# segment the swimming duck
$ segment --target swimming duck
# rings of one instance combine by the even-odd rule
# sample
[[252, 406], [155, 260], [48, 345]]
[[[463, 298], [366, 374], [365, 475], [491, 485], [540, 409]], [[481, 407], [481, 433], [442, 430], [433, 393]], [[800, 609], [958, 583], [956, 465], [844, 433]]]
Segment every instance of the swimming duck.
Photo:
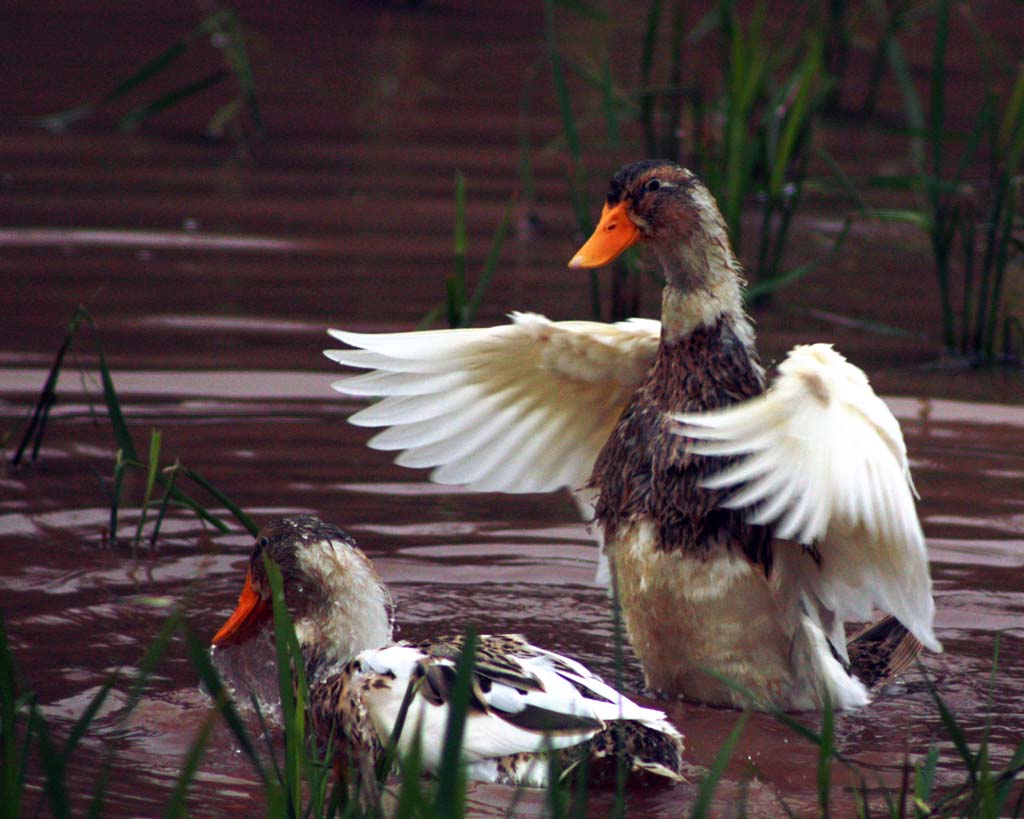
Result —
[[[331, 331], [337, 339], [360, 349], [325, 351], [341, 363], [374, 371], [333, 385], [347, 394], [387, 396], [349, 419], [356, 424], [390, 427], [371, 440], [371, 447], [404, 449], [399, 464], [434, 467], [434, 480], [500, 491], [539, 491], [563, 485], [582, 491], [582, 505], [592, 504], [618, 591], [631, 644], [653, 691], [717, 704], [802, 710], [822, 707], [856, 708], [869, 702], [869, 687], [908, 666], [923, 645], [941, 651], [933, 630], [934, 606], [925, 544], [900, 427], [861, 371], [826, 344], [797, 346], [780, 365], [777, 379], [769, 390], [742, 302], [742, 274], [714, 198], [693, 173], [669, 161], [651, 160], [626, 165], [611, 179], [598, 228], [568, 264], [572, 268], [600, 267], [637, 242], [651, 249], [665, 279], [661, 322], [551, 322], [537, 315], [513, 314], [511, 324], [493, 328], [374, 335]], [[892, 615], [848, 641], [844, 623], [869, 619], [876, 606]]]
[[[461, 637], [440, 636], [420, 642], [392, 642], [393, 606], [391, 596], [369, 559], [343, 530], [306, 514], [272, 521], [258, 533], [237, 608], [211, 640], [216, 650], [254, 638], [273, 613], [264, 555], [281, 569], [285, 595], [305, 662], [310, 689], [309, 714], [316, 735], [358, 770], [371, 770], [392, 734], [408, 685], [417, 685], [397, 747], [405, 755], [419, 736], [424, 769], [439, 767], [457, 664], [464, 644]], [[616, 741], [621, 741], [632, 769], [680, 781], [684, 739], [660, 710], [642, 707], [620, 694], [577, 661], [530, 644], [522, 635], [506, 634], [477, 637], [471, 696], [462, 747], [469, 777], [506, 784], [544, 785], [549, 771], [544, 753], [552, 750], [562, 754], [562, 770], [586, 753], [595, 761], [612, 760]]]

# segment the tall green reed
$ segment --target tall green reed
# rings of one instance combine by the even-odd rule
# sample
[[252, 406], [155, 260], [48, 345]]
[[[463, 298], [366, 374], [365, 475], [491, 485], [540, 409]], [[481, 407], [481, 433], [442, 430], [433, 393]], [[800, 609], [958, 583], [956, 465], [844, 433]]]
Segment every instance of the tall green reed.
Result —
[[[583, 159], [583, 150], [568, 84], [567, 71], [568, 61], [560, 48], [556, 22], [556, 5], [566, 5], [575, 14], [594, 19], [595, 13], [588, 5], [560, 3], [555, 0], [544, 0], [544, 36], [550, 68], [552, 84], [556, 97], [566, 160], [565, 179], [570, 202], [580, 235], [587, 235], [594, 225], [591, 219], [586, 168]], [[597, 271], [587, 271], [592, 314], [595, 319], [601, 318], [600, 284]], [[602, 98], [609, 97], [609, 91], [602, 89]]]
[[[29, 422], [11, 458], [11, 467], [16, 469], [22, 466], [28, 452], [30, 461], [35, 462], [50, 419], [50, 412], [58, 397], [57, 386], [67, 355], [83, 326], [89, 326], [96, 336], [96, 357], [106, 411], [116, 446], [109, 500], [109, 536], [111, 543], [118, 540], [120, 515], [123, 505], [122, 491], [126, 474], [130, 472], [142, 473], [145, 477], [145, 488], [140, 510], [140, 517], [131, 542], [133, 550], [140, 544], [149, 509], [156, 509], [156, 515], [149, 543], [154, 546], [163, 521], [171, 504], [189, 510], [201, 520], [221, 532], [231, 531], [228, 524], [177, 485], [179, 474], [222, 504], [241, 525], [253, 535], [259, 528], [240, 506], [195, 470], [184, 466], [176, 460], [165, 468], [160, 465], [163, 435], [157, 430], [152, 430], [148, 448], [148, 458], [143, 460], [125, 418], [121, 401], [99, 340], [96, 322], [85, 307], [78, 305], [71, 319], [64, 339], [54, 359], [34, 408]], [[158, 486], [164, 491], [161, 498], [155, 497]]]
[[[703, 177], [720, 205], [732, 238], [757, 283], [748, 295], [760, 299], [811, 271], [821, 259], [789, 270], [783, 266], [792, 221], [806, 181], [815, 121], [823, 107], [831, 84], [824, 70], [824, 36], [813, 14], [797, 36], [770, 37], [766, 27], [767, 4], [759, 2], [749, 14], [740, 13], [734, 0], [717, 0], [712, 9], [688, 26], [686, 3], [651, 2], [645, 23], [640, 59], [638, 88], [624, 91], [610, 73], [606, 41], [603, 56], [590, 55], [590, 68], [566, 59], [554, 34], [554, 0], [547, 0], [545, 32], [567, 159], [570, 199], [583, 235], [591, 230], [590, 203], [580, 201], [586, 185], [581, 132], [568, 91], [568, 67], [602, 100], [606, 134], [615, 134], [619, 148], [619, 121], [626, 117], [641, 124], [645, 153], [687, 163]], [[641, 271], [633, 255], [628, 253], [612, 272], [610, 313], [613, 320], [635, 314]], [[743, 253], [743, 213], [753, 200], [758, 202], [760, 220], [755, 252], [748, 258]], [[719, 57], [718, 69], [684, 68], [684, 55], [711, 42]], [[597, 271], [589, 271], [593, 314], [598, 319], [603, 315]], [[846, 233], [842, 231], [829, 255], [838, 251]], [[609, 135], [601, 148], [611, 150], [613, 143]], [[667, 62], [662, 79], [657, 66]], [[581, 25], [569, 15], [569, 24]]]
[[[900, 44], [894, 37], [887, 46], [888, 61], [901, 91], [908, 130], [910, 173], [876, 179], [876, 184], [911, 192], [917, 201], [913, 208], [867, 210], [874, 218], [908, 223], [922, 230], [929, 238], [940, 298], [943, 340], [948, 352], [978, 363], [990, 363], [1001, 358], [1020, 360], [1024, 354], [1024, 334], [1020, 318], [1009, 315], [1004, 309], [1003, 296], [1009, 270], [1024, 257], [1022, 243], [1015, 235], [1024, 225], [1020, 207], [1024, 153], [1024, 66], [1016, 65], [1008, 71], [986, 66], [986, 86], [972, 126], [964, 135], [951, 132], [946, 121], [952, 102], [947, 96], [946, 78], [952, 7], [949, 0], [939, 0], [936, 7], [936, 30], [930, 74], [927, 112], [919, 95]], [[969, 32], [983, 61], [988, 47], [987, 38], [968, 17]], [[970, 179], [980, 160], [985, 167], [983, 180]]]
[[502, 248], [508, 235], [514, 209], [518, 196], [513, 196], [508, 202], [502, 217], [492, 237], [491, 244], [473, 291], [470, 296], [467, 272], [468, 244], [468, 233], [466, 223], [466, 181], [462, 172], [456, 172], [455, 179], [453, 246], [452, 270], [445, 278], [445, 301], [428, 312], [419, 325], [420, 330], [430, 327], [442, 317], [446, 317], [450, 328], [468, 327], [472, 325], [483, 302], [483, 298], [497, 268]]
[[806, 182], [815, 121], [824, 105], [830, 85], [825, 69], [822, 31], [812, 27], [785, 38], [769, 36], [766, 26], [768, 4], [758, 3], [745, 21], [732, 0], [720, 0], [716, 7], [716, 20], [694, 32], [701, 37], [713, 31], [717, 36], [721, 65], [721, 86], [716, 97], [691, 97], [694, 122], [721, 124], [717, 130], [694, 133], [690, 148], [692, 164], [699, 170], [718, 201], [735, 247], [743, 254], [743, 212], [752, 199], [761, 204], [755, 255], [744, 260], [756, 284], [749, 295], [762, 298], [813, 268], [805, 267], [796, 274], [783, 268], [789, 231]]

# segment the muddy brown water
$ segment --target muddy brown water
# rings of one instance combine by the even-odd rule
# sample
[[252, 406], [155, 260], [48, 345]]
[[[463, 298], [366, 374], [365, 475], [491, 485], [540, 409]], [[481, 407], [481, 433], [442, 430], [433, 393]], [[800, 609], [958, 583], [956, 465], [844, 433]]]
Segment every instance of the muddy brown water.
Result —
[[[567, 496], [491, 496], [435, 486], [364, 447], [367, 433], [344, 423], [358, 405], [331, 392], [335, 367], [321, 356], [329, 325], [372, 331], [411, 327], [440, 300], [451, 257], [452, 177], [460, 169], [469, 179], [470, 270], [477, 270], [517, 176], [521, 89], [532, 83], [531, 137], [542, 146], [558, 128], [544, 67], [539, 8], [515, 14], [499, 4], [428, 3], [422, 8], [352, 4], [308, 8], [283, 19], [253, 4], [238, 7], [253, 32], [254, 58], [271, 136], [247, 157], [194, 136], [215, 104], [203, 99], [167, 114], [138, 135], [118, 134], [109, 113], [65, 135], [44, 135], [6, 119], [0, 132], [0, 420], [16, 440], [75, 305], [85, 302], [100, 324], [101, 340], [140, 450], [153, 428], [162, 430], [165, 456], [197, 469], [260, 520], [306, 510], [343, 525], [360, 541], [396, 594], [401, 637], [460, 630], [517, 631], [613, 676], [611, 621], [603, 591], [594, 584], [595, 551]], [[938, 306], [926, 246], [906, 231], [858, 224], [847, 252], [756, 314], [762, 351], [773, 361], [796, 341], [831, 341], [867, 371], [901, 420], [910, 450], [932, 565], [943, 655], [924, 655], [924, 667], [975, 743], [988, 730], [996, 763], [1006, 760], [1024, 733], [1024, 390], [1019, 372], [975, 372], [939, 365]], [[156, 549], [107, 545], [108, 491], [114, 448], [109, 425], [91, 413], [99, 403], [93, 336], [84, 332], [59, 386], [60, 397], [37, 464], [0, 477], [0, 605], [19, 669], [58, 734], [65, 732], [112, 670], [133, 670], [173, 603], [191, 595], [191, 620], [200, 634], [211, 635], [235, 602], [250, 538], [239, 530], [217, 535], [183, 512], [172, 513]], [[40, 114], [97, 94], [196, 22], [194, 10], [158, 3], [144, 16], [125, 8], [67, 15], [28, 4], [12, 10], [19, 34], [0, 77], [7, 112]], [[109, 747], [118, 751], [106, 816], [159, 814], [209, 706], [182, 651], [175, 650], [130, 718], [121, 720], [130, 686], [120, 681], [68, 772], [74, 798], [83, 804]], [[535, 150], [536, 199], [523, 205], [479, 320], [495, 324], [510, 309], [532, 309], [559, 319], [589, 316], [585, 279], [563, 267], [576, 245], [558, 153]], [[879, 783], [898, 784], [903, 758], [940, 745], [940, 783], [953, 786], [962, 774], [920, 673], [910, 673], [865, 710], [838, 718], [838, 745]], [[816, 749], [766, 716], [752, 718], [720, 793], [723, 806], [745, 794], [753, 814], [777, 815], [781, 798], [797, 813], [814, 813]], [[676, 817], [691, 803], [700, 774], [736, 722], [737, 713], [686, 703], [663, 704], [687, 738], [694, 780], [678, 787], [630, 792], [631, 815]], [[189, 803], [197, 815], [250, 815], [263, 804], [254, 775], [225, 732], [217, 732]], [[834, 125], [822, 134], [841, 161], [858, 168], [892, 164], [898, 141]], [[817, 254], [838, 228], [842, 207], [810, 198], [800, 215], [792, 255]], [[474, 813], [503, 816], [511, 791], [476, 784], [469, 794]], [[633, 153], [592, 158], [595, 213], [604, 174]], [[852, 317], [896, 325], [905, 335], [867, 333]], [[642, 676], [630, 661], [625, 686], [642, 699]], [[523, 816], [544, 813], [539, 794], [518, 803]], [[656, 316], [658, 293], [646, 288], [641, 313]], [[122, 533], [132, 531], [138, 511], [131, 505], [122, 512]], [[636, 39], [639, 20], [615, 29], [615, 37]], [[612, 796], [595, 794], [592, 814], [603, 815]], [[950, 79], [970, 92], [971, 74], [952, 70]], [[991, 4], [988, 13], [1009, 15], [1013, 5]], [[1000, 669], [990, 676], [997, 637]]]

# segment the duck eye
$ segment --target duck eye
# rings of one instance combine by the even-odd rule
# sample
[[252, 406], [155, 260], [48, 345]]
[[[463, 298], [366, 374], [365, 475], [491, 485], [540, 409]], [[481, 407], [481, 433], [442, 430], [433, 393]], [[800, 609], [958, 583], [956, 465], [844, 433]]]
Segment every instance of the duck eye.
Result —
[[267, 549], [269, 546], [269, 538], [265, 536], [259, 538], [258, 545], [260, 549]]
[[646, 185], [646, 191], [657, 191], [661, 186], [661, 181], [656, 178], [652, 178]]

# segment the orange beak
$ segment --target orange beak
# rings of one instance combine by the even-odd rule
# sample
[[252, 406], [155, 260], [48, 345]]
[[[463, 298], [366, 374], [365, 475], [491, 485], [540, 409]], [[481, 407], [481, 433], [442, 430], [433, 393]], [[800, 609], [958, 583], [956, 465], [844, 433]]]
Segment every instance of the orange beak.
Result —
[[640, 239], [640, 231], [627, 214], [624, 201], [614, 206], [605, 205], [599, 222], [592, 235], [567, 265], [571, 268], [595, 268], [608, 264]]
[[241, 643], [255, 635], [259, 629], [272, 615], [272, 605], [269, 599], [263, 600], [253, 587], [251, 580], [251, 574], [247, 571], [245, 583], [235, 610], [225, 623], [212, 639], [212, 645], [217, 646]]

